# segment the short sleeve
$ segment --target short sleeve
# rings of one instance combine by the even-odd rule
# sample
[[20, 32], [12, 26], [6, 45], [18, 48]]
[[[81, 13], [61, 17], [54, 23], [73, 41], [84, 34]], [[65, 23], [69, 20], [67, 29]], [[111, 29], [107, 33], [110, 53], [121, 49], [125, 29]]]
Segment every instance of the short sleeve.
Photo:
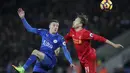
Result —
[[61, 37], [60, 45], [61, 47], [66, 46], [66, 43], [64, 37]]
[[89, 31], [85, 31], [83, 34], [83, 39], [92, 39], [96, 41], [103, 42], [107, 41], [105, 40], [107, 39], [99, 35], [92, 33]]
[[94, 35], [94, 34], [89, 31], [85, 31], [84, 33], [83, 31], [83, 39], [93, 39]]

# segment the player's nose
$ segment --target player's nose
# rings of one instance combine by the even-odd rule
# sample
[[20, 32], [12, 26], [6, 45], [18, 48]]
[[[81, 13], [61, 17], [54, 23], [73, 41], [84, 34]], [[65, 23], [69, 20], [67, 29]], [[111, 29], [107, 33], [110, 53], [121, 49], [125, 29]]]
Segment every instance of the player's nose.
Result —
[[56, 29], [59, 27], [57, 26], [53, 27]]

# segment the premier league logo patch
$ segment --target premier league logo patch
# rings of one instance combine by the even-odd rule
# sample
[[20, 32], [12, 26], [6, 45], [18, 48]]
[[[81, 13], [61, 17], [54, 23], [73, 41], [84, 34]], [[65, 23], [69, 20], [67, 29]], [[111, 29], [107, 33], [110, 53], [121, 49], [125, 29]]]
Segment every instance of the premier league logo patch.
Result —
[[57, 43], [57, 40], [53, 40], [53, 43]]
[[90, 37], [93, 37], [93, 33], [90, 33]]
[[62, 44], [65, 46], [66, 44], [65, 40]]

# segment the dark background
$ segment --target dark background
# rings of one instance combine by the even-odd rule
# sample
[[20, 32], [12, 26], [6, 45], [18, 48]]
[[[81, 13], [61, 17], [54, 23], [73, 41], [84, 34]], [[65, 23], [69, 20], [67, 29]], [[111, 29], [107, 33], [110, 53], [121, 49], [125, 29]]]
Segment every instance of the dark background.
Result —
[[[40, 36], [27, 32], [23, 26], [23, 25], [20, 19], [17, 14], [17, 10], [18, 8], [22, 8], [24, 9], [26, 13], [26, 17], [27, 21], [31, 24], [32, 27], [40, 28], [44, 28], [48, 29], [48, 21], [51, 19], [58, 19], [60, 22], [59, 34], [65, 35], [69, 30], [72, 24], [72, 22], [76, 16], [76, 13], [83, 13], [89, 16], [89, 23], [85, 28], [95, 33], [103, 36], [111, 40], [112, 39], [118, 36], [123, 33], [129, 29], [130, 29], [130, 4], [129, 6], [130, 0], [112, 0], [113, 4], [113, 8], [111, 11], [105, 12], [101, 10], [99, 6], [101, 1], [102, 0], [0, 0], [0, 73], [12, 73], [16, 72], [12, 69], [11, 64], [19, 65], [19, 61], [22, 65], [27, 59], [31, 53], [33, 49], [38, 49], [40, 46], [41, 40]], [[62, 52], [61, 52], [59, 57], [58, 58], [58, 65], [52, 70], [54, 71], [49, 73], [70, 73], [67, 70], [69, 65], [67, 61], [66, 61]], [[77, 61], [77, 56], [74, 48], [72, 43], [69, 43], [68, 46], [69, 49], [71, 54], [74, 61]], [[104, 44], [92, 41], [92, 45], [94, 48], [98, 48], [100, 46]], [[29, 70], [27, 73], [31, 73], [32, 69], [31, 66]], [[62, 72], [57, 72], [57, 71], [61, 71]]]

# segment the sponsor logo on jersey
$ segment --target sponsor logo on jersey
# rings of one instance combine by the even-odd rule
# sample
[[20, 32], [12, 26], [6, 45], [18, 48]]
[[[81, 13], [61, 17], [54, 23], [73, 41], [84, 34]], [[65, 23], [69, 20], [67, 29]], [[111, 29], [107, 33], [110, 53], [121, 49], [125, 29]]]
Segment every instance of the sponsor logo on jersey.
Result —
[[52, 49], [53, 47], [54, 46], [47, 41], [45, 39], [42, 44], [43, 45], [48, 47]]
[[[82, 40], [80, 39], [75, 39], [73, 38], [74, 45], [75, 44], [82, 44]], [[80, 37], [79, 36], [79, 38], [80, 38]]]
[[65, 46], [66, 44], [65, 40], [62, 44]]

